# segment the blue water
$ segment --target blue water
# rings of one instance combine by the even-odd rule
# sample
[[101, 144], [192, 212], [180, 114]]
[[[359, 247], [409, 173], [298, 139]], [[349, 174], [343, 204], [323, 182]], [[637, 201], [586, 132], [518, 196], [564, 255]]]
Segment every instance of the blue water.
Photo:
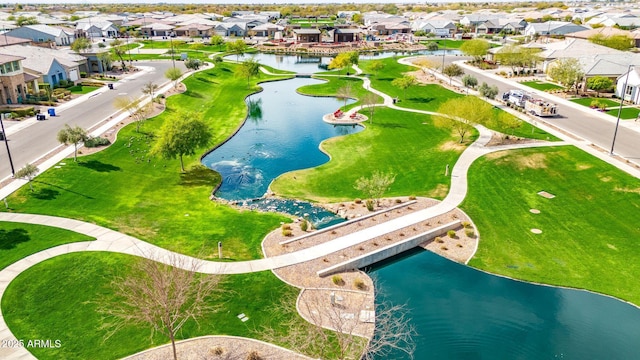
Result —
[[[230, 60], [238, 60], [242, 61], [246, 59], [253, 58], [260, 63], [277, 69], [302, 73], [313, 73], [327, 70], [318, 67], [318, 63], [329, 64], [333, 57], [320, 57], [293, 55], [272, 54], [260, 53], [257, 54], [246, 54], [238, 58], [236, 55], [230, 55], [226, 57]], [[379, 53], [364, 53], [360, 55], [360, 60], [367, 60], [387, 58], [398, 55], [402, 55], [402, 53], [384, 52]], [[430, 51], [424, 51], [412, 52], [411, 55], [434, 55], [441, 56], [444, 50]], [[460, 50], [446, 50], [446, 56], [456, 56], [460, 54]], [[410, 55], [408, 52], [404, 55]]]
[[[413, 324], [417, 330], [415, 359], [633, 359], [640, 359], [640, 311], [635, 307], [612, 298], [581, 291], [534, 285], [491, 275], [448, 260], [428, 251], [418, 250], [380, 265], [370, 273], [379, 280], [382, 297], [396, 304], [407, 304]], [[396, 353], [386, 359], [410, 359], [402, 354]]]

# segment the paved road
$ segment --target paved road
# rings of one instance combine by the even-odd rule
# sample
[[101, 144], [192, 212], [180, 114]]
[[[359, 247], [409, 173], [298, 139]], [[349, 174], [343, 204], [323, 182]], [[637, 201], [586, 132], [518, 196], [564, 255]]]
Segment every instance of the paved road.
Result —
[[[147, 82], [152, 81], [159, 86], [167, 81], [163, 73], [172, 66], [171, 61], [158, 61], [154, 62], [136, 62], [136, 65], [148, 69], [140, 72], [129, 78], [122, 80], [115, 84], [114, 90], [102, 89], [83, 97], [84, 100], [74, 100], [74, 107], [62, 104], [56, 108], [57, 117], [47, 117], [46, 121], [27, 120], [25, 124], [21, 124], [9, 121], [5, 121], [6, 132], [14, 165], [16, 171], [27, 163], [32, 162], [60, 145], [55, 137], [57, 133], [66, 123], [72, 126], [77, 125], [83, 128], [89, 128], [112, 116], [118, 110], [114, 105], [114, 99], [119, 96], [131, 96], [136, 98], [142, 95], [141, 87]], [[0, 180], [11, 175], [5, 144], [0, 144]], [[176, 62], [176, 66], [181, 68], [184, 73], [185, 69], [182, 62]]]
[[[512, 89], [522, 89], [535, 93], [540, 97], [557, 104], [560, 116], [553, 118], [544, 118], [545, 122], [558, 128], [580, 137], [607, 150], [611, 148], [615, 126], [615, 117], [599, 113], [585, 107], [578, 105], [519, 84], [515, 81], [491, 74], [472, 67], [461, 64], [464, 68], [466, 73], [472, 74], [477, 78], [479, 83], [485, 82], [490, 85], [497, 85], [501, 94]], [[624, 125], [619, 127], [614, 152], [619, 155], [636, 163], [640, 163], [640, 124], [631, 124], [627, 121], [623, 121]], [[448, 56], [445, 60], [445, 64], [458, 63], [467, 57]], [[433, 62], [440, 64], [441, 56], [432, 57]]]

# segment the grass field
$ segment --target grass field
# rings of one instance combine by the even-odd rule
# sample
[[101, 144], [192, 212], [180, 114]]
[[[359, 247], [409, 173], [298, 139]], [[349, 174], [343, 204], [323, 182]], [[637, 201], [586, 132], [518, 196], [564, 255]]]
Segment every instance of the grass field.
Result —
[[[481, 238], [479, 250], [469, 264], [484, 270], [525, 280], [587, 289], [612, 295], [640, 305], [640, 296], [635, 287], [640, 274], [640, 231], [637, 220], [640, 209], [640, 180], [573, 147], [558, 147], [511, 151], [493, 154], [480, 160], [471, 167], [469, 181], [469, 193], [462, 206], [478, 227]], [[552, 200], [536, 194], [543, 190], [556, 196]], [[542, 234], [537, 235], [530, 232], [532, 228], [542, 229]], [[532, 214], [529, 209], [539, 209], [541, 214]]]
[[[369, 92], [362, 87], [362, 80], [350, 77], [330, 77], [314, 76], [318, 79], [326, 80], [326, 82], [321, 84], [308, 85], [297, 89], [298, 92], [302, 94], [316, 96], [335, 96], [341, 88], [349, 87], [351, 92], [350, 98], [357, 99], [361, 99]], [[341, 106], [341, 109], [345, 110], [362, 104], [361, 100], [346, 106]], [[382, 103], [383, 99], [378, 96], [378, 103]]]
[[68, 90], [73, 94], [86, 94], [91, 92], [100, 88], [101, 87], [91, 86], [78, 85], [68, 88]]
[[520, 83], [524, 85], [542, 91], [553, 90], [559, 90], [563, 89], [563, 87], [558, 85], [546, 82], [540, 81], [526, 81]]
[[422, 195], [441, 198], [447, 194], [450, 179], [443, 174], [447, 164], [453, 165], [465, 146], [459, 146], [449, 130], [435, 128], [430, 123], [430, 116], [379, 107], [375, 112], [373, 123], [367, 123], [367, 127], [363, 132], [325, 141], [322, 145], [323, 150], [330, 154], [332, 160], [318, 167], [284, 174], [274, 181], [271, 188], [277, 195], [303, 199], [341, 201], [365, 196], [354, 188], [355, 181], [362, 176], [368, 177], [376, 170], [397, 174], [395, 181], [385, 196]]
[[596, 98], [588, 97], [586, 98], [571, 99], [572, 102], [588, 107], [590, 107], [591, 103], [595, 101], [599, 102], [606, 105], [606, 107], [613, 107], [621, 105], [618, 101], [605, 98]]
[[19, 260], [32, 254], [60, 245], [68, 243], [94, 240], [95, 239], [84, 235], [69, 231], [52, 227], [19, 223], [5, 222], [0, 222], [0, 270]]
[[[33, 180], [35, 192], [30, 192], [27, 186], [10, 197], [9, 201], [14, 211], [62, 216], [96, 223], [137, 237], [173, 251], [208, 258], [213, 258], [218, 241], [224, 242], [225, 254], [231, 260], [261, 258], [260, 242], [269, 231], [288, 219], [280, 215], [242, 211], [208, 200], [212, 190], [221, 180], [218, 174], [198, 166], [199, 156], [208, 149], [202, 148], [195, 152], [199, 155], [185, 157], [185, 163], [191, 170], [181, 175], [178, 160], [166, 160], [148, 155], [154, 134], [164, 121], [168, 121], [178, 107], [201, 112], [213, 131], [215, 143], [220, 143], [231, 135], [243, 122], [247, 111], [243, 98], [256, 89], [254, 80], [251, 89], [247, 89], [246, 79], [235, 75], [235, 65], [223, 63], [213, 69], [197, 73], [186, 80], [187, 92], [166, 99], [168, 108], [162, 115], [145, 121], [138, 134], [133, 124], [121, 130], [116, 143], [99, 153], [79, 159], [78, 164], [69, 159], [62, 168], [51, 168]], [[270, 78], [264, 74], [261, 79]]]
[[[63, 255], [38, 264], [22, 273], [8, 288], [2, 300], [2, 307], [4, 319], [18, 339], [60, 339], [63, 345], [59, 348], [29, 348], [38, 359], [118, 359], [142, 350], [169, 342], [168, 338], [158, 335], [150, 337], [151, 328], [127, 326], [106, 339], [107, 329], [101, 327], [108, 321], [97, 310], [101, 304], [116, 300], [109, 289], [109, 283], [114, 275], [126, 275], [134, 257], [125, 255], [96, 252]], [[210, 314], [199, 321], [199, 326], [191, 319], [176, 336], [181, 339], [204, 335], [221, 334], [260, 338], [262, 326], [271, 326], [283, 332], [288, 330], [277, 325], [289, 314], [279, 313], [277, 305], [283, 297], [295, 296], [298, 290], [282, 282], [270, 271], [250, 274], [227, 276], [221, 288], [227, 292], [215, 296], [211, 301], [224, 305], [219, 312]], [[250, 318], [248, 322], [241, 322], [237, 317], [242, 312]]]
[[[621, 111], [620, 112], [620, 118], [624, 120], [629, 120], [633, 119], [633, 120], [637, 119], [639, 114], [640, 114], [640, 109], [639, 109], [635, 107], [623, 107]], [[606, 113], [615, 117], [617, 117], [619, 112], [618, 108], [614, 109], [613, 109], [606, 111]]]
[[440, 39], [434, 39], [432, 40], [428, 40], [421, 43], [429, 44], [427, 43], [432, 42], [433, 42], [437, 43], [440, 49], [446, 48], [447, 49], [459, 49], [464, 42], [463, 40]]

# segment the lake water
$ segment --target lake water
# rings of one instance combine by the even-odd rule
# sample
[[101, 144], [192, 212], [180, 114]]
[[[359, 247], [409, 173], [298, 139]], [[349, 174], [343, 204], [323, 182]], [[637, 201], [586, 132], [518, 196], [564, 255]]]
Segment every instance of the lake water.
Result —
[[[247, 98], [250, 110], [250, 116], [237, 134], [228, 141], [203, 158], [203, 164], [221, 173], [223, 179], [222, 184], [215, 195], [226, 200], [249, 200], [259, 198], [265, 195], [272, 180], [285, 172], [318, 166], [328, 161], [329, 157], [319, 149], [320, 142], [329, 138], [362, 131], [362, 126], [336, 126], [325, 123], [322, 119], [323, 115], [334, 111], [345, 102], [331, 97], [310, 97], [297, 94], [295, 90], [304, 85], [323, 83], [322, 81], [308, 78], [296, 78], [288, 80], [260, 84], [264, 90]], [[336, 217], [330, 213], [302, 202], [281, 202], [274, 200], [246, 201], [248, 206], [268, 210], [282, 211], [301, 216], [308, 214], [316, 226], [325, 226], [335, 223]]]
[[[371, 274], [380, 281], [379, 292], [395, 304], [407, 304], [413, 324], [418, 332], [415, 359], [447, 359], [458, 360], [495, 359], [640, 359], [640, 310], [616, 299], [581, 291], [540, 286], [491, 275], [447, 260], [428, 251], [417, 250], [370, 269]], [[261, 102], [261, 106], [252, 106], [253, 114], [235, 137], [204, 158], [203, 163], [223, 173], [223, 184], [217, 195], [229, 199], [248, 199], [262, 196], [273, 178], [287, 171], [316, 166], [328, 161], [328, 157], [317, 149], [322, 139], [361, 131], [359, 127], [334, 127], [322, 122], [321, 117], [339, 107], [341, 103], [332, 98], [313, 98], [296, 95], [295, 89], [319, 80], [297, 78], [292, 80], [262, 84], [264, 91], [249, 98], [250, 103]], [[331, 223], [340, 220], [327, 213], [318, 213], [309, 204], [292, 200], [286, 203], [261, 200], [248, 205], [266, 209], [277, 209], [300, 215], [312, 212], [318, 221]], [[276, 68], [305, 72], [318, 64], [296, 64], [294, 56], [281, 58]], [[384, 359], [406, 359], [400, 353]], [[266, 58], [276, 59], [275, 55], [265, 54]]]
[[[382, 297], [396, 304], [407, 304], [413, 324], [417, 330], [415, 359], [519, 359], [523, 360], [554, 359], [640, 359], [640, 309], [615, 299], [582, 291], [535, 285], [488, 274], [448, 260], [428, 251], [420, 249], [372, 268], [370, 273], [379, 280]], [[394, 354], [390, 359], [410, 359], [400, 354]]]

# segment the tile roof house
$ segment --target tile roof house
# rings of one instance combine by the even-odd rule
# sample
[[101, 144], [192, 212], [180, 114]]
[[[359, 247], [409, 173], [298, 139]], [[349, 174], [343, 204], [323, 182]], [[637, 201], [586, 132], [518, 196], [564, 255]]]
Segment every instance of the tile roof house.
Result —
[[25, 75], [22, 65], [23, 57], [19, 56], [0, 53], [0, 104], [13, 104], [22, 103], [29, 91], [28, 85], [37, 90], [37, 81], [32, 78], [29, 80]]
[[75, 39], [74, 31], [69, 30], [69, 31], [59, 28], [46, 25], [36, 24], [38, 25], [26, 25], [6, 32], [7, 35], [31, 40], [35, 43], [53, 43], [59, 46], [69, 46]]
[[528, 36], [541, 35], [566, 35], [572, 33], [589, 29], [589, 27], [584, 26], [575, 24], [570, 22], [558, 21], [548, 21], [543, 23], [532, 23], [528, 24], [524, 30], [524, 35]]
[[80, 72], [86, 69], [86, 63], [87, 61], [85, 57], [71, 52], [61, 50], [25, 45], [13, 45], [2, 48], [2, 51], [6, 51], [23, 57], [22, 64], [25, 72], [37, 76], [40, 82], [54, 85], [58, 84], [60, 80], [77, 81], [80, 79]]

